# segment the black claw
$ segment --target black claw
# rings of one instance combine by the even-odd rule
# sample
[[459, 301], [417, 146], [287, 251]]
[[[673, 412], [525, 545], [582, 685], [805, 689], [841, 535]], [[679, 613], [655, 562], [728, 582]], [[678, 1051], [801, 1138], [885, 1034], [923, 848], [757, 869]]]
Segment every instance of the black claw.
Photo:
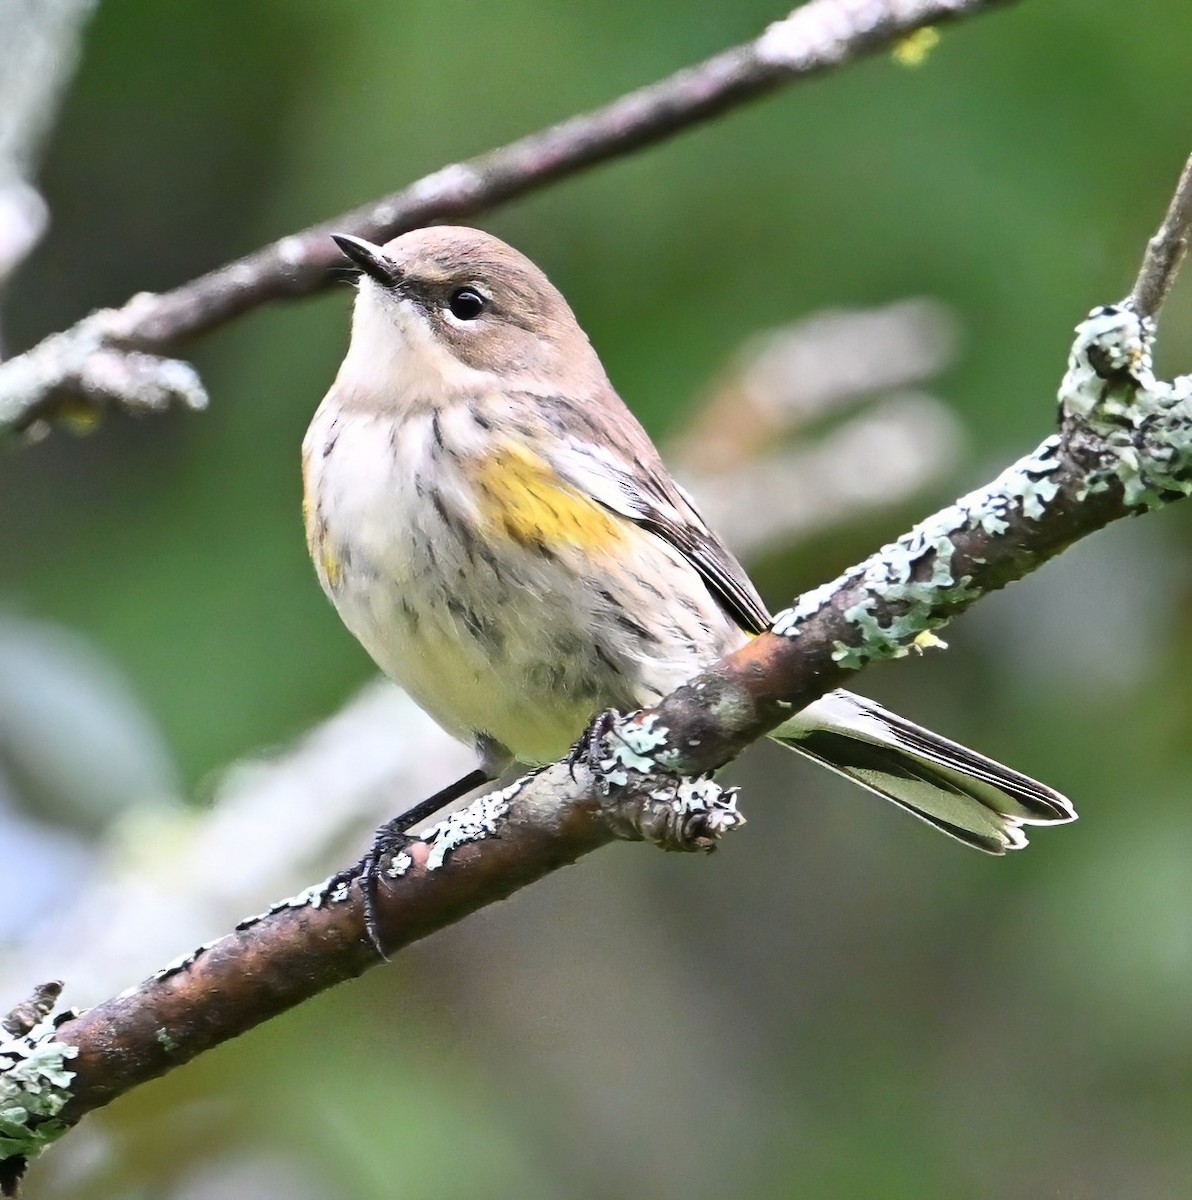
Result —
[[582, 735], [573, 745], [568, 753], [566, 760], [572, 780], [575, 781], [575, 768], [578, 764], [586, 762], [595, 773], [599, 773], [602, 741], [612, 730], [619, 713], [613, 709], [607, 709], [596, 715]]
[[404, 815], [381, 826], [376, 830], [371, 847], [355, 870], [355, 877], [359, 879], [363, 905], [365, 933], [381, 960], [389, 961], [381, 936], [377, 908], [377, 889], [384, 862], [391, 864], [397, 856], [416, 840], [406, 835], [405, 830], [412, 822]]
[[332, 892], [335, 886], [359, 881], [363, 904], [365, 933], [381, 960], [389, 960], [381, 939], [377, 911], [377, 884], [385, 859], [391, 864], [396, 856], [417, 840], [407, 835], [407, 831], [482, 784], [494, 778], [484, 768], [478, 768], [376, 829], [370, 850], [356, 866], [333, 877], [327, 889]]

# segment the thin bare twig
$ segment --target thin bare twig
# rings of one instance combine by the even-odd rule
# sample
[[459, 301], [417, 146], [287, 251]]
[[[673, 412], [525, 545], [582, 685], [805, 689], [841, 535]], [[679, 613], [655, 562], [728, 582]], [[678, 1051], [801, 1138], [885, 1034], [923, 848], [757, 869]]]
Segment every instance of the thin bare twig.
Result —
[[1140, 316], [1156, 318], [1170, 291], [1188, 248], [1189, 234], [1192, 229], [1192, 155], [1186, 162], [1161, 226], [1148, 242], [1141, 267], [1129, 298], [1134, 311]]
[[38, 163], [61, 98], [75, 70], [83, 30], [96, 5], [96, 0], [46, 0], [38, 4], [0, 4], [0, 284], [4, 283], [42, 237], [50, 216], [42, 197], [33, 185]]
[[[104, 348], [159, 354], [273, 299], [304, 296], [330, 286], [329, 270], [342, 262], [329, 233], [338, 229], [380, 242], [437, 219], [469, 216], [588, 167], [658, 142], [791, 82], [816, 75], [859, 56], [885, 48], [916, 29], [1006, 5], [1012, 0], [811, 0], [754, 39], [595, 110], [472, 159], [446, 167], [390, 195], [290, 235], [167, 293], [139, 295], [120, 310], [87, 318], [82, 356], [69, 345], [75, 329], [61, 333], [52, 355], [35, 346], [36, 370], [20, 369], [20, 357], [0, 366], [0, 433], [20, 431], [41, 420], [54, 419], [63, 400], [97, 406], [126, 403], [142, 410], [161, 406], [161, 393], [179, 373], [176, 362], [150, 381], [153, 396], [146, 401], [138, 387], [149, 376], [146, 360], [124, 381], [109, 363], [101, 386], [80, 377], [79, 359]], [[193, 409], [203, 404], [192, 379], [185, 379], [177, 399]]]

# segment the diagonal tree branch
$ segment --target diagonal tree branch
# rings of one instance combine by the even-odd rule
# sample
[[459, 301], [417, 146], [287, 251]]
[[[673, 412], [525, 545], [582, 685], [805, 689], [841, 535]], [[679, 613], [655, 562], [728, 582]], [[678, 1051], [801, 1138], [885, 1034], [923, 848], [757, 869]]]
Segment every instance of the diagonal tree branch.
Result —
[[206, 401], [201, 383], [188, 365], [157, 356], [268, 301], [309, 295], [328, 286], [341, 257], [328, 236], [335, 229], [381, 242], [436, 219], [467, 217], [591, 166], [665, 139], [797, 80], [811, 77], [891, 45], [915, 30], [1008, 4], [1012, 0], [810, 0], [755, 39], [624, 96], [603, 107], [464, 162], [452, 164], [392, 194], [281, 239], [164, 294], [140, 293], [120, 309], [100, 311], [0, 366], [0, 436], [109, 405], [149, 412], [173, 402], [200, 409]]
[[[1136, 313], [1130, 300], [1097, 309], [1080, 325], [1060, 391], [1061, 430], [982, 489], [967, 495], [777, 617], [772, 630], [678, 689], [651, 711], [617, 718], [605, 740], [599, 771], [556, 765], [454, 814], [396, 856], [378, 895], [382, 935], [395, 951], [615, 839], [648, 839], [670, 849], [707, 849], [741, 821], [732, 796], [693, 776], [713, 770], [789, 715], [871, 662], [905, 655], [924, 636], [991, 592], [1027, 575], [1075, 541], [1121, 517], [1142, 513], [1192, 493], [1192, 375], [1165, 384], [1151, 372], [1154, 319]], [[358, 889], [329, 883], [294, 897], [85, 1014], [67, 1014], [0, 1041], [0, 1155], [9, 1159], [7, 1182], [18, 1178], [23, 1161], [89, 1111], [302, 1000], [373, 965]], [[1163, 235], [1169, 241], [1187, 238], [1190, 218], [1186, 210]]]

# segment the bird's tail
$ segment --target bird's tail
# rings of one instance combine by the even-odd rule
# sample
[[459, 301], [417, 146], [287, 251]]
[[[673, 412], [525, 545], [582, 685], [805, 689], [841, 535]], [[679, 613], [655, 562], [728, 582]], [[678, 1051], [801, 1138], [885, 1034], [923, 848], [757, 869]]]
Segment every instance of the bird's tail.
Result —
[[835, 691], [810, 706], [770, 735], [782, 744], [817, 761], [887, 799], [957, 840], [987, 853], [1000, 855], [1028, 844], [1022, 826], [1065, 823], [1077, 819], [1072, 803], [1051, 788], [890, 712], [874, 702], [844, 691]]

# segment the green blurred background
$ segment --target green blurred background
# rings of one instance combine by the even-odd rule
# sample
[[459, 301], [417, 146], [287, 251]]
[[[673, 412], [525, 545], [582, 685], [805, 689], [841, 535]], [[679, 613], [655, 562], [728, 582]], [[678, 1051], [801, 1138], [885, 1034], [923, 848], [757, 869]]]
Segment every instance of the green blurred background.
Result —
[[[862, 686], [912, 716], [1052, 782], [1075, 798], [1083, 819], [1006, 861], [985, 860], [782, 753], [759, 747], [736, 770], [751, 824], [711, 860], [678, 859], [636, 848], [606, 851], [91, 1117], [93, 1151], [33, 1174], [29, 1197], [399, 1197], [1171, 1197], [1192, 1194], [1192, 817], [1189, 813], [1192, 617], [1192, 509], [1181, 507], [1106, 532], [954, 626], [949, 653], [868, 672]], [[965, 327], [965, 354], [941, 385], [965, 427], [968, 448], [938, 492], [751, 565], [773, 605], [816, 584], [1047, 434], [1071, 328], [1091, 306], [1123, 295], [1188, 150], [1192, 6], [1115, 0], [1035, 0], [953, 29], [918, 70], [878, 58], [784, 92], [654, 149], [511, 204], [478, 222], [527, 251], [566, 292], [625, 398], [660, 440], [683, 429], [694, 397], [749, 332], [823, 308], [930, 294], [951, 305]], [[99, 8], [41, 175], [54, 226], [6, 295], [5, 334], [12, 350], [138, 290], [162, 290], [263, 243], [751, 37], [783, 10], [757, 1], [588, 5], [186, 0], [156, 5], [110, 1]], [[69, 630], [145, 711], [143, 783], [208, 803], [220, 768], [240, 755], [285, 742], [338, 708], [373, 671], [317, 589], [300, 525], [299, 441], [344, 349], [350, 294], [339, 287], [314, 300], [261, 309], [190, 348], [212, 395], [208, 414], [110, 420], [86, 440], [61, 435], [0, 458], [0, 608], [16, 629]], [[1192, 287], [1185, 283], [1167, 307], [1158, 365], [1170, 373], [1192, 364]], [[88, 824], [78, 811], [47, 815], [64, 829]], [[73, 726], [63, 718], [46, 735], [69, 747]]]

